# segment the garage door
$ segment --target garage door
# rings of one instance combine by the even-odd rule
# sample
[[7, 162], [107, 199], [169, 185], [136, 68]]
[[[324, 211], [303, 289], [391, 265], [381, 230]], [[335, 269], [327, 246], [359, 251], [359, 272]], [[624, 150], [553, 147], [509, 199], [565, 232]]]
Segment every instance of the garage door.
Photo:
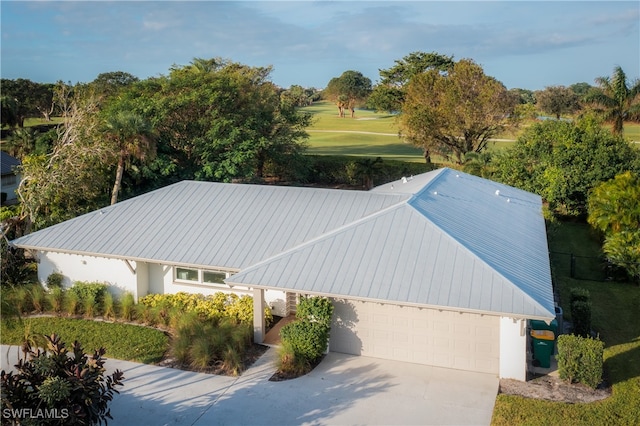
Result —
[[367, 302], [334, 299], [334, 319], [331, 331], [330, 347], [331, 351], [465, 370], [499, 374], [499, 318], [494, 316], [425, 309]]

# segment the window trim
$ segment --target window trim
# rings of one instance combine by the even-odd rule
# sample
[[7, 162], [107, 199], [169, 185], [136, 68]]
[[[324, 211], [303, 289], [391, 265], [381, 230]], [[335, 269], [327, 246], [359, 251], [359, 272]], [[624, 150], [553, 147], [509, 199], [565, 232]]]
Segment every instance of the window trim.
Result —
[[[212, 273], [224, 275], [224, 279], [229, 278], [231, 274], [227, 271], [208, 269], [192, 268], [177, 266], [173, 266], [173, 278], [174, 282], [179, 284], [200, 285], [205, 286], [220, 287], [228, 289], [232, 287], [222, 281], [222, 283], [208, 282], [204, 280], [204, 273]], [[178, 270], [184, 270], [193, 272], [197, 272], [198, 280], [184, 279], [178, 277]]]

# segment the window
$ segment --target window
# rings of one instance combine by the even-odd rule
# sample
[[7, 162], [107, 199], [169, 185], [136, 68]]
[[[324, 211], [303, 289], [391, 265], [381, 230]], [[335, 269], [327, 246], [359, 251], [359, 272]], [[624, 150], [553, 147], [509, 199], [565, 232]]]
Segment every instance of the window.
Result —
[[224, 279], [228, 277], [228, 273], [220, 271], [210, 271], [195, 269], [176, 267], [175, 270], [175, 281], [186, 281], [199, 284], [220, 284], [224, 285]]
[[199, 274], [198, 270], [189, 269], [183, 268], [176, 268], [176, 279], [190, 281], [199, 281]]
[[203, 271], [203, 282], [208, 283], [224, 284], [224, 279], [227, 278], [227, 274], [219, 272]]

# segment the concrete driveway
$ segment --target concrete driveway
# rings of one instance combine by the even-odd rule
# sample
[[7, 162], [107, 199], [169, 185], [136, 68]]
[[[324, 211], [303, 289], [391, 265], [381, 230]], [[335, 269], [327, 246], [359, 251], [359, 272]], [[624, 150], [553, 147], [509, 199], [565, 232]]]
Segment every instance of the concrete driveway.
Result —
[[[111, 411], [114, 418], [109, 425], [300, 425], [339, 425], [343, 424], [386, 425], [432, 424], [437, 425], [486, 425], [490, 423], [498, 386], [498, 378], [489, 374], [475, 373], [334, 353], [329, 353], [318, 367], [304, 377], [282, 382], [272, 382], [268, 380], [275, 370], [274, 358], [276, 350], [271, 348], [251, 368], [238, 378], [202, 374], [117, 360], [108, 360], [108, 370], [118, 368], [124, 371], [125, 385], [112, 402]], [[1, 356], [4, 362], [6, 349]]]

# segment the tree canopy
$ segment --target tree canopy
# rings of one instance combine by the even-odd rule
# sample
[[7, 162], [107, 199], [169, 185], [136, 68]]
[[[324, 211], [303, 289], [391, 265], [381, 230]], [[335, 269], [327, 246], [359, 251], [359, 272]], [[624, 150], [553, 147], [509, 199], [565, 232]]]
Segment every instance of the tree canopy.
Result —
[[562, 115], [571, 114], [580, 109], [578, 94], [577, 96], [572, 89], [562, 86], [548, 86], [544, 90], [535, 92], [535, 98], [539, 109], [548, 114], [550, 114], [559, 120]]
[[603, 250], [610, 262], [626, 270], [631, 277], [640, 280], [640, 178], [638, 174], [628, 171], [618, 175], [613, 179], [603, 182], [594, 188], [589, 196], [588, 205], [588, 222], [595, 228], [601, 231], [605, 238]]
[[368, 107], [377, 111], [396, 112], [401, 110], [405, 95], [404, 87], [410, 81], [412, 77], [430, 70], [436, 70], [442, 73], [448, 72], [454, 65], [453, 57], [439, 54], [434, 52], [430, 53], [426, 53], [417, 51], [411, 53], [400, 60], [396, 60], [394, 66], [388, 69], [379, 70], [381, 79], [379, 83], [374, 88], [367, 102]]
[[613, 178], [621, 172], [640, 169], [640, 153], [622, 138], [602, 128], [599, 122], [589, 117], [575, 122], [548, 120], [534, 124], [508, 149], [495, 156], [492, 161], [494, 173], [493, 178], [506, 184], [539, 194], [548, 202], [551, 210], [563, 214], [578, 216], [585, 215], [587, 211], [587, 201], [589, 192], [600, 183]]
[[449, 158], [454, 158], [460, 165], [466, 152], [481, 152], [486, 146], [490, 138], [515, 123], [513, 112], [517, 101], [498, 80], [484, 74], [480, 66], [470, 60], [460, 60], [446, 75], [435, 69], [414, 76], [409, 82], [406, 88], [406, 96], [399, 119], [401, 134], [405, 139], [424, 150], [425, 159], [430, 163], [430, 156], [434, 153]]
[[324, 94], [328, 99], [336, 103], [338, 108], [340, 117], [344, 117], [344, 109], [350, 109], [352, 119], [355, 115], [355, 108], [359, 103], [363, 103], [368, 97], [371, 92], [372, 85], [371, 80], [358, 71], [349, 70], [342, 73], [340, 77], [331, 78], [325, 90]]

